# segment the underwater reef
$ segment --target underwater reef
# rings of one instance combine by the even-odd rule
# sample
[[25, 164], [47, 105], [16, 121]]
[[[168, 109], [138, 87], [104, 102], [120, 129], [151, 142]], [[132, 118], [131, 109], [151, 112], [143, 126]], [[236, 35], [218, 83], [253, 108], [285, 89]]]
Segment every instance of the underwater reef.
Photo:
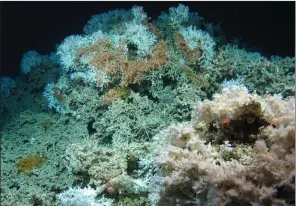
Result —
[[1, 204], [5, 206], [56, 206], [143, 206], [147, 205], [164, 206], [217, 206], [295, 205], [295, 58], [274, 56], [269, 59], [256, 52], [250, 52], [234, 44], [227, 43], [214, 24], [209, 23], [195, 12], [190, 12], [187, 6], [181, 4], [162, 13], [155, 21], [149, 18], [142, 7], [136, 6], [130, 9], [117, 9], [92, 16], [83, 29], [83, 34], [69, 36], [59, 43], [55, 51], [45, 56], [32, 49], [25, 53], [20, 64], [21, 75], [17, 78], [1, 77]]

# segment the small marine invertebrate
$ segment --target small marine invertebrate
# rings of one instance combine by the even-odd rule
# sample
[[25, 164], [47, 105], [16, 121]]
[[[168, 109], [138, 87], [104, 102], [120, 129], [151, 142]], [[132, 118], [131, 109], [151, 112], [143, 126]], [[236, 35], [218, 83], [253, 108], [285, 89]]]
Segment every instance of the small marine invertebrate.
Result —
[[120, 97], [120, 94], [114, 89], [112, 89], [110, 90], [102, 96], [102, 101], [106, 103], [108, 102], [112, 102], [116, 100]]
[[197, 87], [201, 87], [204, 83], [206, 83], [204, 79], [195, 74], [195, 73], [191, 68], [186, 65], [182, 64], [184, 65], [181, 65], [182, 72], [183, 71], [186, 75], [189, 79], [190, 79], [195, 83]]
[[34, 168], [39, 168], [47, 161], [47, 157], [43, 154], [41, 155], [29, 155], [25, 157], [20, 160], [19, 161], [17, 165], [18, 171], [18, 172], [23, 174], [25, 175], [29, 175], [31, 174], [27, 171], [29, 170], [36, 169]]
[[102, 101], [106, 103], [107, 102], [111, 102], [116, 100], [120, 98], [120, 97], [124, 100], [126, 100], [129, 94], [129, 91], [127, 87], [119, 87], [111, 89], [102, 96]]

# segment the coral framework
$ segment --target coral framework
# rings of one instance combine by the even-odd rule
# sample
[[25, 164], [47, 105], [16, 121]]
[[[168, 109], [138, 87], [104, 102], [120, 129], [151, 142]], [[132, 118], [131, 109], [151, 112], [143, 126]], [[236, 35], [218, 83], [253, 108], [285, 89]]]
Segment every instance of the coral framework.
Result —
[[181, 4], [162, 13], [157, 19], [151, 20], [141, 6], [135, 6], [129, 9], [118, 9], [99, 14], [93, 15], [83, 28], [82, 34], [69, 36], [59, 43], [55, 51], [47, 55], [39, 54], [35, 49], [25, 53], [20, 64], [20, 74], [19, 78], [1, 77], [1, 108], [0, 112], [2, 129], [1, 160], [1, 204], [7, 206], [13, 205], [20, 206], [40, 205], [49, 206], [151, 206], [282, 205], [295, 205], [295, 91], [294, 87], [295, 73], [295, 58], [274, 56], [268, 58], [227, 41], [218, 25], [208, 22], [197, 13], [190, 11], [188, 6]]

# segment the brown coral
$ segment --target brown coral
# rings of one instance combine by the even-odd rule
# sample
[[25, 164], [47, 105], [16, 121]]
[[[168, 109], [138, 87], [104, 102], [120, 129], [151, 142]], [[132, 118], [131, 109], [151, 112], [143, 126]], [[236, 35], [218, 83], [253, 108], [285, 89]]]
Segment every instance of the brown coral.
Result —
[[165, 41], [161, 41], [157, 44], [153, 50], [152, 55], [147, 58], [146, 60], [142, 59], [129, 60], [127, 52], [125, 50], [125, 43], [126, 42], [122, 41], [117, 48], [113, 46], [110, 41], [103, 40], [99, 40], [93, 45], [87, 48], [82, 48], [78, 50], [77, 55], [79, 57], [92, 53], [95, 53], [89, 62], [90, 65], [103, 70], [109, 74], [114, 75], [120, 75], [122, 78], [122, 86], [125, 86], [130, 83], [136, 83], [140, 81], [143, 73], [151, 71], [154, 69], [162, 67], [168, 60], [167, 49], [167, 45]]
[[120, 68], [120, 63], [125, 59], [124, 42], [121, 42], [117, 48], [116, 48], [112, 45], [110, 41], [106, 40], [98, 40], [95, 44], [87, 48], [82, 48], [77, 51], [77, 56], [81, 57], [82, 56], [92, 53], [96, 53], [95, 54], [91, 59], [89, 62], [90, 65], [95, 67], [98, 68], [102, 69], [111, 74], [116, 74]]
[[155, 34], [158, 38], [162, 38], [163, 36], [163, 34], [161, 30], [156, 27], [156, 26], [151, 23], [147, 23], [149, 24], [146, 24], [150, 31]]
[[180, 32], [176, 32], [175, 35], [175, 43], [176, 47], [180, 50], [185, 57], [191, 64], [195, 64], [197, 58], [201, 55], [201, 51], [197, 49], [198, 48], [192, 50], [188, 45]]

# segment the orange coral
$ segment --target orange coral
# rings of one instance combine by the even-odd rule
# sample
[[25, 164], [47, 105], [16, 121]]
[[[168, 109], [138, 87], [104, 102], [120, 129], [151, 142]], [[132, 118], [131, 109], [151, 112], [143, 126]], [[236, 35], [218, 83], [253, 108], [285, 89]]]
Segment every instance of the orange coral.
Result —
[[128, 83], [135, 83], [139, 82], [141, 78], [143, 73], [148, 72], [149, 72], [164, 65], [168, 61], [167, 48], [167, 43], [163, 41], [160, 41], [155, 47], [150, 58], [148, 58], [148, 61], [141, 60], [131, 61], [125, 61], [123, 65], [122, 64], [123, 72], [123, 86], [124, 86]]
[[107, 72], [111, 74], [116, 74], [118, 71], [120, 67], [120, 62], [124, 60], [125, 60], [124, 52], [124, 48], [120, 47], [120, 46], [117, 48], [107, 46], [104, 42], [98, 42], [98, 44], [102, 44], [101, 45], [97, 52], [89, 62], [89, 64], [97, 68], [99, 68], [103, 69]]
[[28, 170], [33, 170], [31, 169], [39, 168], [47, 161], [47, 157], [44, 155], [38, 156], [40, 155], [27, 155], [29, 156], [22, 158], [24, 159], [19, 160], [18, 165], [17, 163], [18, 172], [25, 174], [25, 175], [29, 175]]
[[77, 56], [81, 57], [90, 53], [95, 52], [95, 54], [88, 63], [97, 68], [102, 69], [108, 73], [113, 75], [117, 74], [122, 75], [122, 86], [125, 86], [130, 83], [135, 83], [139, 82], [144, 72], [148, 72], [154, 69], [159, 68], [165, 64], [168, 60], [167, 49], [167, 45], [165, 41], [160, 41], [155, 47], [150, 57], [148, 57], [148, 60], [139, 59], [133, 60], [128, 60], [125, 50], [125, 42], [121, 42], [117, 48], [111, 45], [111, 42], [104, 40], [99, 40], [93, 45], [87, 48], [78, 49]]
[[83, 48], [79, 49], [76, 54], [79, 57], [86, 55], [87, 55], [94, 52], [95, 54], [91, 59], [89, 62], [90, 65], [96, 67], [96, 68], [100, 68], [111, 74], [115, 74], [117, 73], [119, 68], [120, 68], [120, 62], [125, 59], [125, 52], [124, 41], [119, 44], [118, 48], [115, 48], [110, 41], [106, 40], [98, 40], [95, 44], [90, 46], [91, 47]]
[[156, 46], [153, 51], [153, 54], [151, 59], [149, 60], [150, 68], [158, 68], [164, 65], [168, 60], [167, 50], [167, 46], [166, 42], [162, 41], [160, 41]]

